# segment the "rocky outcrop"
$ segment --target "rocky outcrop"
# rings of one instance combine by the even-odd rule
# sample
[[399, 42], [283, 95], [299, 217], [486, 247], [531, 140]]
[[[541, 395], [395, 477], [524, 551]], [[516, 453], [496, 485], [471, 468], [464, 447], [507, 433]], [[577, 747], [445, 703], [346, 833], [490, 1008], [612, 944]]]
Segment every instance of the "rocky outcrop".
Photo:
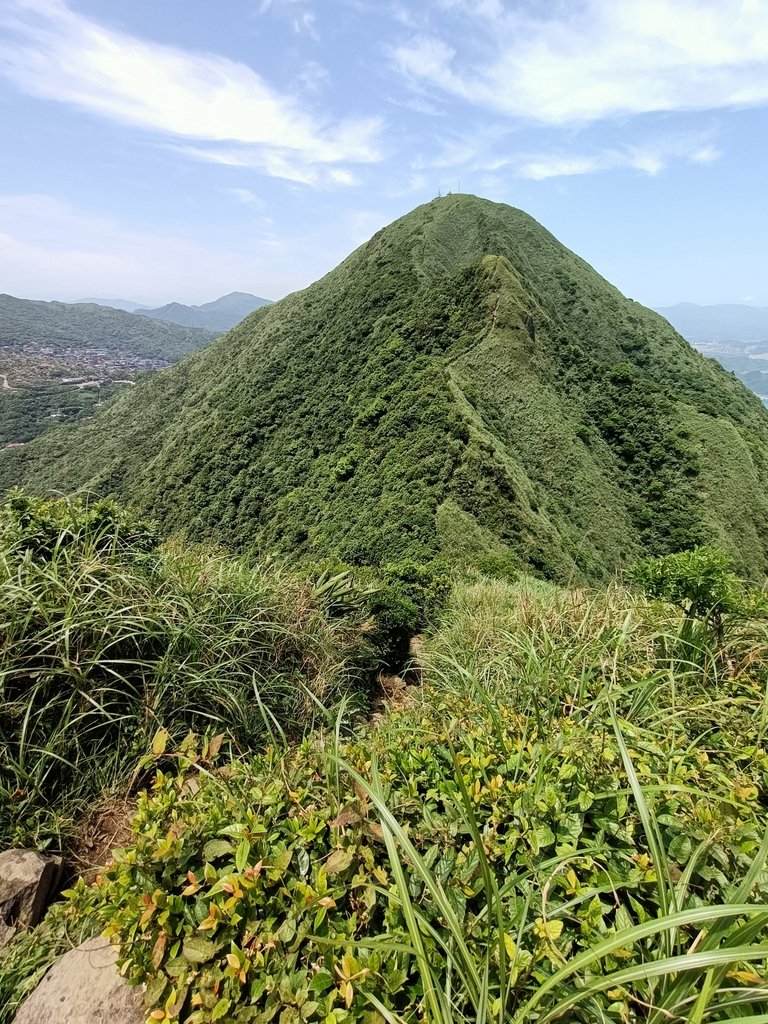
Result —
[[145, 1014], [142, 1010], [142, 990], [129, 987], [119, 974], [116, 965], [117, 952], [107, 939], [97, 937], [86, 942], [66, 954], [54, 965], [31, 995], [24, 1001], [14, 1020], [14, 1024], [144, 1024]]
[[19, 849], [12, 849], [0, 853], [0, 949], [8, 943], [20, 928], [33, 927], [39, 922], [46, 910], [51, 894], [55, 891], [61, 871], [61, 860], [55, 857], [46, 857], [36, 852]]

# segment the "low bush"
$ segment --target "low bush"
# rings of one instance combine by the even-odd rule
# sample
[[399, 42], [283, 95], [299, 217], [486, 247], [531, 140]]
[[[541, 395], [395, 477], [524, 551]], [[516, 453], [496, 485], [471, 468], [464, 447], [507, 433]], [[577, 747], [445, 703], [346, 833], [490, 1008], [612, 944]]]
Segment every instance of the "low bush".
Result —
[[383, 664], [395, 670], [401, 668], [407, 659], [411, 638], [428, 627], [436, 627], [453, 585], [453, 576], [450, 567], [439, 559], [425, 564], [408, 559], [358, 573], [360, 578], [372, 580], [372, 589], [365, 603], [373, 624], [371, 639]]

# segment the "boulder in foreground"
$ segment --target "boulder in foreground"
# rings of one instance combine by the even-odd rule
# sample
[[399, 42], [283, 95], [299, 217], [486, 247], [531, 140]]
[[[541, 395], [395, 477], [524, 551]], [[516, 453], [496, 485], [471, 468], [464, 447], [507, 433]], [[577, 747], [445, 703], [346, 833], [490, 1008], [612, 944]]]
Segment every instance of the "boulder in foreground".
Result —
[[144, 1024], [141, 989], [129, 987], [115, 967], [116, 950], [107, 939], [96, 937], [71, 950], [48, 972], [34, 992], [27, 998], [16, 1016], [14, 1024]]
[[0, 853], [0, 949], [7, 945], [21, 927], [34, 927], [41, 919], [48, 905], [50, 895], [57, 883], [61, 872], [61, 862], [59, 858], [44, 856], [36, 852], [22, 849], [11, 849]]

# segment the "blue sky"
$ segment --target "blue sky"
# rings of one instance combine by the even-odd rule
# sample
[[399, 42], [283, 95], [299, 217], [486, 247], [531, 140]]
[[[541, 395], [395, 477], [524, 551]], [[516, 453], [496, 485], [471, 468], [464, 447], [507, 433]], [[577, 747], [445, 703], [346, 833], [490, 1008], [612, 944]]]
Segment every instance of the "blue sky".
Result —
[[32, 298], [124, 297], [153, 304], [172, 300], [202, 302], [236, 289], [276, 298], [319, 277], [379, 228], [442, 191], [468, 191], [524, 208], [629, 295], [651, 306], [681, 301], [768, 303], [768, 0], [218, 0], [0, 0], [0, 290]]

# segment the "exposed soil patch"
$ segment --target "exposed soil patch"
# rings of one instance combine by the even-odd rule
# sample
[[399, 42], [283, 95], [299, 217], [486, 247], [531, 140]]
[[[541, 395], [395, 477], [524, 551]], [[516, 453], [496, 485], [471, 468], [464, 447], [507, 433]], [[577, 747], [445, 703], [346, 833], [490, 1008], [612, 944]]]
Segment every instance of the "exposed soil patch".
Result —
[[89, 883], [111, 859], [114, 850], [129, 843], [132, 835], [130, 825], [136, 809], [136, 798], [123, 794], [106, 796], [97, 803], [81, 822], [76, 836], [66, 852], [67, 865], [72, 876], [83, 876]]

